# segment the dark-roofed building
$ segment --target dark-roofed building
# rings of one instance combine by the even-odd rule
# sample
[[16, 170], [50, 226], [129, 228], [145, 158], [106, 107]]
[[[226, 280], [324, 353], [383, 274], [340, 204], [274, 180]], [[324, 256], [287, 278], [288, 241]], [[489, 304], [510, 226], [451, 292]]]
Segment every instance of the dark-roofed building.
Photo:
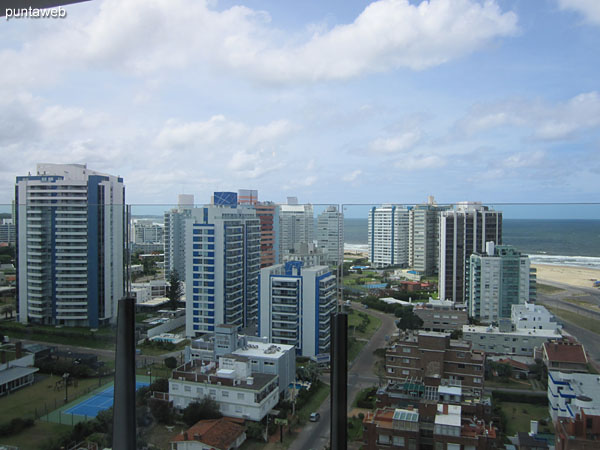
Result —
[[214, 450], [231, 450], [239, 448], [246, 439], [245, 428], [242, 424], [242, 421], [230, 418], [220, 418], [222, 419], [204, 420], [200, 421], [184, 432], [175, 437], [171, 443], [171, 450], [203, 450], [207, 448]]
[[13, 366], [0, 371], [0, 396], [3, 396], [23, 387], [33, 384], [34, 380], [34, 374], [40, 369], [33, 367], [23, 367]]
[[588, 373], [588, 359], [583, 345], [575, 341], [567, 340], [556, 340], [544, 343], [542, 349], [542, 359], [548, 370], [566, 372], [573, 372]]

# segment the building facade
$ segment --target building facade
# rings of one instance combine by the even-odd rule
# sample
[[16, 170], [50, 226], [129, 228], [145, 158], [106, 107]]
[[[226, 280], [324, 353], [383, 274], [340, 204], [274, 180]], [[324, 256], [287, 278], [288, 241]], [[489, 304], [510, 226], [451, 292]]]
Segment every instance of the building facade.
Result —
[[516, 328], [525, 329], [536, 329], [559, 330], [563, 327], [557, 322], [557, 318], [544, 307], [544, 306], [528, 302], [523, 304], [518, 304], [512, 305], [511, 314], [511, 320]]
[[474, 318], [484, 323], [496, 323], [502, 318], [510, 318], [513, 306], [536, 300], [536, 282], [534, 269], [531, 269], [529, 257], [521, 253], [511, 246], [505, 245], [496, 245], [492, 242], [487, 242], [485, 253], [475, 253], [470, 256], [469, 261], [467, 283], [467, 293], [469, 316]]
[[470, 256], [474, 253], [484, 253], [486, 242], [493, 242], [497, 245], [502, 244], [502, 212], [494, 211], [476, 202], [462, 202], [457, 204], [456, 209], [441, 212], [439, 232], [439, 293], [441, 299], [452, 300], [461, 303], [466, 303], [466, 280], [468, 273], [468, 264]]
[[407, 378], [422, 379], [426, 385], [438, 386], [443, 378], [461, 386], [463, 391], [477, 396], [481, 396], [484, 384], [484, 366], [485, 356], [483, 352], [473, 349], [470, 343], [450, 339], [450, 333], [419, 331], [415, 332], [401, 332], [398, 341], [386, 350], [385, 360], [386, 370], [386, 378], [391, 381], [403, 380]]
[[468, 324], [468, 316], [465, 305], [446, 300], [440, 300], [430, 299], [428, 303], [418, 303], [413, 307], [413, 311], [423, 322], [421, 329], [428, 331], [446, 332], [447, 331], [462, 330], [462, 326]]
[[168, 279], [173, 271], [178, 273], [180, 280], [185, 281], [186, 274], [185, 265], [185, 219], [190, 217], [194, 204], [194, 199], [193, 195], [185, 194], [179, 196], [178, 203], [178, 207], [169, 211], [164, 214], [164, 225], [163, 230], [164, 234], [163, 238], [164, 242], [164, 263], [165, 277]]
[[226, 324], [249, 328], [256, 326], [258, 317], [258, 279], [260, 267], [260, 224], [254, 209], [233, 204], [220, 206], [212, 205], [192, 209], [184, 224], [184, 233], [186, 281], [186, 335], [193, 337], [214, 331], [215, 324]]
[[343, 259], [344, 236], [343, 213], [339, 211], [337, 206], [332, 205], [328, 207], [318, 216], [317, 223], [317, 231], [316, 235], [318, 248], [322, 249], [324, 256], [323, 264], [334, 265], [339, 265], [341, 257]]
[[279, 235], [280, 231], [279, 218], [279, 206], [273, 203], [262, 202], [255, 204], [256, 215], [260, 221], [260, 268], [271, 266], [280, 262], [280, 250]]
[[280, 255], [293, 250], [295, 245], [303, 243], [312, 244], [314, 237], [314, 217], [313, 206], [309, 204], [304, 205], [292, 204], [287, 204], [283, 205], [279, 205], [279, 251]]
[[441, 212], [450, 209], [450, 207], [437, 205], [433, 197], [429, 197], [426, 204], [415, 205], [409, 212], [409, 259], [408, 266], [422, 275], [428, 276], [437, 274], [439, 270], [439, 232], [440, 216]]
[[169, 391], [168, 398], [176, 408], [183, 409], [193, 402], [205, 397], [209, 397], [216, 401], [223, 416], [258, 421], [262, 420], [276, 405], [279, 400], [279, 395], [277, 375], [253, 373], [248, 358], [232, 355], [226, 355], [219, 358], [218, 363], [195, 360], [186, 363], [174, 370], [169, 381]]
[[13, 222], [12, 218], [4, 218], [0, 220], [0, 244], [16, 245], [16, 227]]
[[21, 176], [16, 179], [16, 191], [17, 265], [18, 316], [21, 323], [74, 326], [94, 328], [116, 322], [117, 302], [125, 293], [124, 253], [127, 231], [125, 204], [125, 190], [122, 178], [89, 170], [86, 165], [38, 164], [36, 175]]
[[377, 268], [382, 268], [390, 266], [407, 267], [409, 263], [409, 208], [399, 205], [384, 205], [380, 207], [373, 207], [369, 213], [368, 222], [368, 251], [369, 261]]
[[304, 268], [301, 262], [294, 261], [261, 269], [260, 280], [260, 319], [258, 335], [267, 337], [270, 342], [293, 345], [299, 355], [316, 358], [320, 355], [326, 358], [330, 350], [330, 314], [335, 311], [336, 301], [336, 279], [327, 266], [319, 266]]

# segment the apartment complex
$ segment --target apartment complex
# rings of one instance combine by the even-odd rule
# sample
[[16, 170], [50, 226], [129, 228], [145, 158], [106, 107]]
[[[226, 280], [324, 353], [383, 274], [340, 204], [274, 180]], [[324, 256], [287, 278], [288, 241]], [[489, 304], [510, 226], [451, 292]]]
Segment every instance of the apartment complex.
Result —
[[86, 165], [72, 164], [38, 164], [36, 175], [19, 176], [16, 180], [15, 217], [17, 233], [17, 306], [19, 322], [52, 325], [79, 326], [96, 328], [116, 321], [117, 303], [124, 293], [124, 252], [127, 230], [125, 204], [125, 190], [122, 178], [89, 170]]
[[489, 353], [504, 355], [515, 355], [532, 357], [536, 349], [546, 342], [555, 339], [562, 337], [558, 329], [553, 330], [547, 329], [516, 328], [508, 319], [502, 319], [498, 326], [485, 326], [463, 325], [463, 339], [472, 343], [474, 349], [480, 350]]
[[0, 221], [0, 244], [16, 245], [16, 227], [13, 222], [12, 218], [2, 218]]
[[497, 245], [502, 244], [502, 212], [492, 210], [478, 202], [459, 202], [454, 210], [441, 212], [439, 234], [439, 286], [440, 298], [465, 303], [467, 298], [466, 285], [469, 258], [474, 253], [483, 253], [486, 242], [493, 242]]
[[443, 332], [447, 331], [451, 332], [455, 330], [462, 330], [462, 326], [468, 324], [468, 316], [465, 304], [460, 304], [447, 300], [441, 300], [429, 299], [428, 303], [416, 303], [412, 310], [423, 322], [421, 329], [428, 331], [432, 331]]
[[296, 198], [289, 198], [287, 204], [279, 205], [279, 252], [281, 257], [288, 252], [293, 251], [295, 244], [306, 243], [313, 243], [314, 235], [314, 219], [313, 206], [309, 204], [303, 205], [298, 205]]
[[299, 355], [316, 358], [327, 358], [330, 350], [330, 314], [335, 311], [336, 299], [336, 279], [327, 266], [317, 266], [305, 268], [301, 262], [293, 261], [261, 269], [260, 278], [260, 317], [258, 335], [267, 337], [270, 342], [293, 345]]
[[280, 227], [279, 222], [279, 206], [273, 203], [261, 202], [263, 203], [256, 203], [254, 207], [256, 211], [256, 215], [260, 222], [260, 268], [271, 266], [280, 262], [280, 257], [279, 253], [280, 249], [279, 236]]
[[390, 266], [407, 267], [409, 263], [409, 208], [399, 205], [383, 205], [380, 207], [373, 207], [369, 213], [368, 222], [368, 257], [373, 266], [377, 268], [382, 268]]
[[317, 231], [316, 235], [318, 247], [323, 251], [324, 257], [323, 264], [335, 265], [339, 265], [341, 257], [343, 260], [344, 233], [343, 213], [339, 211], [337, 206], [328, 206], [318, 217], [317, 222]]
[[277, 375], [256, 373], [252, 372], [250, 361], [245, 357], [234, 355], [226, 355], [219, 357], [218, 363], [212, 361], [192, 360], [175, 369], [169, 381], [169, 387], [168, 400], [173, 402], [173, 406], [179, 409], [184, 409], [191, 403], [205, 397], [209, 397], [216, 401], [223, 416], [258, 421], [262, 420], [276, 405], [279, 399], [278, 380]]
[[465, 393], [481, 396], [484, 382], [484, 365], [485, 357], [484, 353], [478, 350], [472, 349], [471, 344], [450, 338], [450, 333], [420, 331], [413, 332], [401, 332], [396, 343], [386, 349], [385, 361], [386, 369], [386, 378], [392, 381], [403, 380], [407, 378], [413, 378], [422, 379], [426, 385], [438, 386], [441, 380], [446, 379], [454, 383], [459, 383]]
[[190, 346], [185, 348], [185, 362], [194, 360], [217, 361], [220, 356], [231, 354], [248, 358], [251, 364], [251, 370], [256, 373], [273, 374], [278, 376], [279, 391], [282, 396], [288, 397], [290, 384], [296, 380], [296, 352], [294, 346], [279, 343], [275, 344], [262, 337], [240, 335], [234, 325], [216, 325], [214, 334], [207, 334], [198, 339], [192, 341]]
[[516, 250], [513, 246], [505, 245], [496, 245], [492, 242], [486, 242], [486, 253], [475, 253], [470, 256], [469, 261], [467, 283], [467, 293], [469, 316], [474, 318], [484, 323], [497, 323], [500, 318], [511, 318], [512, 306], [532, 301], [536, 299], [536, 287], [535, 270], [531, 269], [529, 257]]
[[497, 429], [490, 423], [471, 415], [464, 414], [460, 405], [454, 405], [438, 403], [434, 413], [425, 412], [412, 407], [404, 408], [381, 408], [367, 414], [363, 420], [363, 440], [368, 450], [398, 449], [407, 450], [459, 450], [463, 449], [484, 450], [502, 448]]
[[545, 308], [544, 306], [528, 302], [523, 304], [518, 304], [512, 305], [511, 314], [511, 320], [516, 328], [527, 329], [527, 328], [557, 330], [561, 329], [562, 327], [557, 321], [556, 317]]
[[437, 274], [439, 270], [439, 233], [440, 215], [442, 211], [450, 210], [451, 206], [438, 206], [431, 195], [426, 204], [415, 205], [409, 212], [409, 266], [420, 274], [427, 276]]
[[185, 232], [185, 219], [189, 217], [194, 206], [194, 195], [182, 194], [178, 196], [178, 206], [164, 214], [163, 241], [164, 239], [164, 263], [165, 275], [168, 279], [171, 273], [175, 271], [181, 280], [185, 281], [186, 272], [185, 267], [185, 244], [184, 240]]
[[[184, 223], [184, 232], [186, 295], [186, 335], [194, 337], [207, 332], [213, 332], [215, 324], [223, 323], [243, 327], [256, 327], [258, 315], [258, 278], [260, 267], [260, 223], [253, 208], [237, 206], [237, 200], [227, 204], [213, 205], [191, 209]], [[222, 193], [215, 193], [215, 198], [223, 199]]]

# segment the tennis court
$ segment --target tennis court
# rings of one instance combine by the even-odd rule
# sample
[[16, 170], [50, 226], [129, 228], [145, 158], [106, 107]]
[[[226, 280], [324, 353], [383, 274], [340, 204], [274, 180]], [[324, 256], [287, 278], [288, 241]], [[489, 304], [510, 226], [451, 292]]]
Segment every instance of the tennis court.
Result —
[[[90, 397], [67, 410], [63, 413], [89, 417], [96, 417], [99, 412], [112, 407], [114, 396], [114, 386], [112, 386]], [[143, 382], [136, 382], [136, 391], [142, 387], [147, 386], [150, 384]]]

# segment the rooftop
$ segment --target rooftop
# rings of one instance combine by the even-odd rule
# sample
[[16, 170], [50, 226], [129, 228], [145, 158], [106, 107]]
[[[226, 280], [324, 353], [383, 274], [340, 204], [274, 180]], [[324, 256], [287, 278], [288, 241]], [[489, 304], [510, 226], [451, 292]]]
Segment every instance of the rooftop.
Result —
[[437, 404], [437, 413], [435, 417], [435, 425], [446, 425], [460, 427], [461, 425], [461, 406], [459, 405]]
[[183, 432], [175, 437], [172, 442], [198, 441], [210, 447], [222, 449], [229, 449], [235, 442], [245, 431], [245, 427], [235, 419], [227, 418], [220, 418], [222, 419], [206, 420], [200, 421], [194, 425], [185, 432]]
[[550, 362], [555, 362], [576, 363], [587, 364], [588, 360], [583, 346], [579, 343], [564, 341], [555, 341], [551, 342], [545, 342], [543, 345], [545, 354]]
[[250, 358], [254, 357], [278, 359], [286, 353], [293, 350], [294, 346], [282, 344], [277, 344], [258, 342], [248, 342], [246, 346], [239, 348], [232, 353]]
[[549, 339], [554, 338], [559, 338], [561, 335], [557, 331], [548, 329], [517, 329], [513, 331], [500, 331], [498, 327], [488, 326], [463, 325], [463, 333], [477, 333], [495, 335], [525, 336], [531, 336], [544, 337]]

